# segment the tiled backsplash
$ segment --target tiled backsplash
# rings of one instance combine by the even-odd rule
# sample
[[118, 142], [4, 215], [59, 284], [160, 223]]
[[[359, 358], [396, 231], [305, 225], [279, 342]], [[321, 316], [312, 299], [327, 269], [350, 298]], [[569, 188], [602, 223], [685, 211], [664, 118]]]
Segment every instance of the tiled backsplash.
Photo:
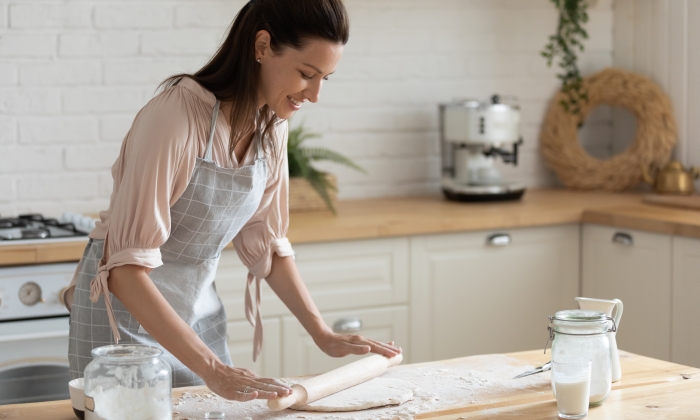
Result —
[[[240, 1], [164, 0], [76, 0], [72, 1], [0, 0], [0, 214], [34, 211], [55, 214], [65, 211], [94, 212], [106, 207], [112, 184], [110, 168], [136, 112], [151, 98], [158, 83], [173, 73], [198, 69], [215, 50], [233, 16], [244, 3]], [[458, 97], [487, 97], [494, 93], [518, 95], [522, 102], [525, 143], [520, 166], [504, 168], [506, 174], [531, 186], [545, 186], [557, 182], [544, 165], [538, 151], [538, 131], [547, 103], [557, 86], [554, 69], [548, 69], [539, 53], [556, 24], [556, 13], [549, 0], [345, 0], [352, 19], [351, 38], [338, 70], [324, 86], [319, 104], [308, 104], [292, 121], [292, 126], [304, 120], [311, 129], [324, 135], [318, 142], [350, 156], [369, 171], [368, 176], [335, 166], [326, 166], [339, 175], [341, 199], [437, 192], [439, 172], [437, 120], [437, 104]], [[588, 73], [612, 64], [612, 0], [605, 0], [592, 10], [588, 28], [591, 35], [581, 65]], [[588, 123], [581, 139], [591, 148], [608, 149], [612, 132], [609, 112], [602, 110]]]

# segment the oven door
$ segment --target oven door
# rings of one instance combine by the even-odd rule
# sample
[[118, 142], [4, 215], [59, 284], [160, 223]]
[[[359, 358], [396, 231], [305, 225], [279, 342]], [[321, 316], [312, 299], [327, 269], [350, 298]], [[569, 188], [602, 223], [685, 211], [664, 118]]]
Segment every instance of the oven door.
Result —
[[69, 317], [4, 322], [0, 322], [0, 405], [69, 399], [68, 383], [70, 379], [68, 363], [68, 345]]

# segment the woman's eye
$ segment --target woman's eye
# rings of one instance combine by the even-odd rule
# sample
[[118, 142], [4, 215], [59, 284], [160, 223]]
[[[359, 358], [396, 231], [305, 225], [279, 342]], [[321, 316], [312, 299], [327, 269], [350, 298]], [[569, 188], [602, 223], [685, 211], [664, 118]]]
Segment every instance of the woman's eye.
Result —
[[313, 77], [314, 76], [309, 76], [305, 74], [302, 72], [300, 72], [300, 73], [302, 77], [303, 78], [307, 80], [311, 80]]

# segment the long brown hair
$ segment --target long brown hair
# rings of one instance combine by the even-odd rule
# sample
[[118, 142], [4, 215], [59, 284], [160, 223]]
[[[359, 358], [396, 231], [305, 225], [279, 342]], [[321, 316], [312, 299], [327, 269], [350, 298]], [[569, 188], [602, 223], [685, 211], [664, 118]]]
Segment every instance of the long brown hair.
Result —
[[[261, 138], [273, 141], [272, 130], [280, 120], [266, 105], [258, 111], [258, 103], [259, 65], [256, 61], [254, 44], [257, 33], [261, 30], [269, 31], [271, 38], [271, 49], [278, 54], [285, 46], [302, 50], [310, 39], [320, 39], [338, 43], [346, 44], [349, 37], [349, 22], [346, 10], [341, 0], [250, 0], [235, 16], [225, 40], [207, 64], [194, 74], [177, 74], [166, 79], [159, 87], [167, 88], [175, 84], [183, 77], [190, 77], [210, 91], [221, 101], [232, 101], [232, 109], [230, 118], [231, 134], [229, 145], [229, 152], [232, 157], [237, 142], [257, 128], [264, 127]], [[266, 151], [269, 149], [263, 144]]]

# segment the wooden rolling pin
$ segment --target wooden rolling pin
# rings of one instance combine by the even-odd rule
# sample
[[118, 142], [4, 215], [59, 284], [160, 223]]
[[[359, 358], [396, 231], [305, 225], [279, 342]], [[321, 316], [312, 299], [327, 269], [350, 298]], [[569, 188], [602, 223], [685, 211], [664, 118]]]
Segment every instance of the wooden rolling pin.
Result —
[[292, 385], [293, 393], [289, 396], [268, 400], [268, 407], [274, 411], [279, 411], [289, 407], [298, 408], [343, 390], [367, 381], [383, 374], [388, 368], [398, 365], [403, 359], [402, 353], [390, 359], [380, 355], [373, 355], [320, 375], [309, 379], [300, 384]]

